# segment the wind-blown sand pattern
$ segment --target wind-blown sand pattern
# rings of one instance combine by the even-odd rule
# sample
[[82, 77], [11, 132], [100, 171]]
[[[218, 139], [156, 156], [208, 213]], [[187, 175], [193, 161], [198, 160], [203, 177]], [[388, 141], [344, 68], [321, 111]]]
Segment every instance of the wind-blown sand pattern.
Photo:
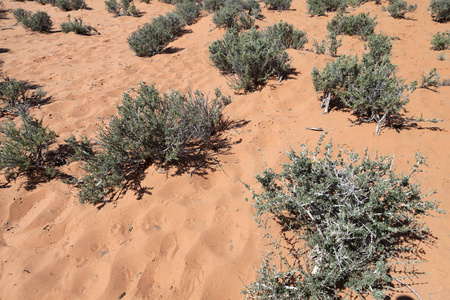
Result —
[[[88, 204], [79, 205], [76, 189], [57, 180], [40, 184], [30, 192], [24, 188], [25, 179], [21, 178], [0, 190], [0, 299], [117, 299], [122, 295], [124, 299], [242, 299], [241, 288], [255, 279], [265, 244], [253, 216], [255, 210], [245, 199], [251, 196], [243, 182], [256, 186], [254, 176], [265, 164], [277, 170], [286, 159], [285, 150], [300, 149], [300, 144], [316, 145], [320, 133], [304, 129], [308, 127], [323, 127], [335, 143], [361, 153], [366, 148], [393, 155], [399, 170], [407, 170], [416, 150], [428, 158], [429, 167], [416, 177], [425, 190], [438, 190], [436, 197], [442, 201], [441, 208], [450, 211], [450, 161], [449, 86], [440, 87], [437, 92], [420, 88], [412, 94], [404, 115], [443, 119], [439, 124], [422, 123], [399, 130], [387, 128], [374, 138], [375, 123], [352, 126], [352, 113], [335, 109], [323, 116], [310, 74], [314, 66], [321, 68], [332, 58], [309, 51], [288, 50], [296, 72], [283, 81], [271, 80], [262, 90], [246, 94], [236, 94], [209, 60], [208, 44], [222, 36], [225, 30], [214, 29], [210, 14], [205, 13], [194, 25], [185, 27], [189, 31], [170, 44], [171, 51], [148, 58], [136, 57], [127, 44], [129, 34], [158, 15], [173, 10], [174, 6], [153, 0], [150, 4], [137, 2], [136, 6], [144, 13], [142, 17], [115, 17], [104, 9], [104, 1], [86, 0], [90, 10], [70, 11], [71, 17], [82, 17], [85, 24], [93, 25], [102, 35], [84, 36], [62, 33], [58, 26], [67, 19], [67, 13], [49, 5], [43, 6], [34, 1], [21, 3], [4, 0], [4, 7], [11, 10], [22, 7], [32, 11], [43, 10], [51, 16], [54, 24], [52, 33], [44, 34], [28, 31], [18, 25], [10, 12], [0, 22], [1, 54], [6, 75], [40, 85], [52, 98], [51, 102], [31, 111], [58, 134], [60, 143], [71, 135], [93, 137], [100, 119], [115, 113], [122, 94], [142, 81], [155, 84], [161, 92], [173, 88], [185, 91], [190, 87], [211, 93], [219, 86], [225, 95], [232, 95], [234, 101], [225, 110], [226, 117], [237, 125], [221, 134], [229, 147], [211, 155], [218, 164], [196, 170], [192, 168], [179, 175], [174, 167], [167, 172], [150, 167], [141, 185], [152, 190], [140, 199], [131, 191], [100, 209]], [[427, 1], [419, 0], [417, 11], [407, 14], [409, 19], [393, 19], [371, 1], [350, 13], [368, 12], [378, 16], [376, 30], [400, 38], [393, 41], [392, 60], [399, 68], [398, 75], [409, 81], [420, 79], [420, 75], [435, 67], [443, 79], [450, 78], [449, 53], [446, 61], [438, 61], [438, 52], [431, 49], [430, 40], [435, 32], [448, 30], [448, 24], [432, 22]], [[437, 240], [434, 246], [425, 248], [425, 262], [419, 269], [425, 273], [409, 283], [425, 299], [448, 299], [450, 292], [450, 223], [448, 215], [425, 219]], [[263, 10], [264, 19], [255, 22], [262, 28], [283, 20], [308, 33], [309, 41], [305, 49], [313, 50], [313, 38], [320, 41], [326, 34], [326, 24], [334, 15], [314, 17], [307, 15], [306, 1], [293, 0], [291, 10], [282, 12]], [[345, 36], [339, 54], [362, 54], [365, 43], [357, 37]], [[80, 172], [72, 165], [72, 172]]]

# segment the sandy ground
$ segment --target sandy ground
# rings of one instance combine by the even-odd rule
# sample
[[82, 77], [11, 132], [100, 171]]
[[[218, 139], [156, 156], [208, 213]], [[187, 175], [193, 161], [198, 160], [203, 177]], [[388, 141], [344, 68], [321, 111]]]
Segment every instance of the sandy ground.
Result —
[[[31, 111], [60, 135], [59, 142], [72, 135], [93, 137], [100, 119], [115, 113], [121, 94], [142, 81], [155, 84], [161, 92], [173, 88], [185, 91], [190, 87], [210, 93], [219, 86], [224, 93], [233, 97], [233, 103], [225, 109], [225, 115], [237, 125], [221, 134], [228, 143], [222, 154], [210, 153], [218, 164], [190, 173], [177, 174], [174, 168], [165, 173], [150, 166], [141, 185], [152, 190], [139, 199], [132, 190], [100, 210], [89, 204], [81, 205], [76, 196], [77, 190], [56, 180], [40, 184], [34, 190], [25, 190], [23, 177], [0, 190], [0, 299], [117, 299], [126, 293], [123, 299], [242, 299], [241, 289], [255, 278], [264, 245], [253, 217], [254, 209], [245, 199], [251, 196], [242, 182], [255, 186], [254, 174], [264, 166], [264, 161], [277, 171], [286, 159], [285, 150], [300, 149], [300, 144], [316, 145], [320, 133], [306, 130], [305, 127], [323, 127], [336, 144], [361, 152], [367, 148], [394, 155], [399, 170], [407, 170], [416, 150], [428, 157], [429, 167], [417, 177], [425, 190], [438, 190], [437, 198], [442, 201], [441, 208], [450, 211], [449, 101], [450, 87], [441, 87], [435, 92], [421, 88], [413, 93], [404, 115], [443, 119], [440, 124], [422, 123], [399, 130], [386, 128], [379, 137], [374, 137], [375, 124], [352, 126], [355, 117], [348, 112], [334, 110], [323, 116], [310, 74], [313, 67], [322, 68], [331, 57], [313, 53], [313, 38], [320, 40], [326, 36], [326, 24], [334, 15], [310, 18], [306, 13], [306, 1], [294, 0], [291, 9], [280, 13], [263, 9], [264, 19], [256, 22], [262, 29], [282, 19], [307, 32], [310, 40], [303, 51], [288, 50], [297, 73], [282, 81], [270, 81], [262, 90], [247, 94], [238, 94], [228, 87], [226, 80], [208, 59], [208, 44], [224, 34], [224, 30], [214, 29], [211, 16], [205, 13], [185, 34], [169, 45], [173, 51], [150, 58], [137, 58], [127, 44], [129, 34], [159, 14], [171, 11], [174, 6], [155, 1], [135, 4], [144, 13], [142, 17], [114, 17], [105, 10], [103, 0], [86, 0], [91, 9], [70, 12], [71, 16], [82, 17], [85, 23], [95, 26], [102, 35], [84, 36], [61, 33], [58, 25], [65, 21], [68, 13], [51, 6], [28, 1], [23, 3], [3, 0], [5, 8], [10, 10], [22, 7], [34, 11], [45, 10], [54, 21], [54, 32], [47, 34], [31, 32], [18, 25], [10, 12], [0, 22], [0, 58], [6, 75], [39, 85], [52, 96], [53, 101]], [[438, 52], [431, 50], [430, 40], [435, 32], [448, 30], [448, 25], [433, 22], [427, 9], [429, 0], [419, 0], [417, 11], [408, 14], [409, 19], [398, 20], [390, 17], [372, 2], [350, 13], [368, 12], [379, 21], [376, 30], [400, 38], [393, 41], [392, 61], [399, 66], [398, 75], [412, 82], [435, 66], [443, 79], [450, 78], [450, 52], [446, 61], [438, 61]], [[450, 223], [448, 215], [426, 220], [437, 240], [434, 246], [426, 248], [424, 258], [429, 261], [419, 266], [424, 273], [411, 283], [423, 299], [447, 299], [450, 292]], [[362, 53], [364, 43], [356, 37], [345, 37], [338, 54]], [[415, 299], [411, 293], [395, 295], [395, 299]]]

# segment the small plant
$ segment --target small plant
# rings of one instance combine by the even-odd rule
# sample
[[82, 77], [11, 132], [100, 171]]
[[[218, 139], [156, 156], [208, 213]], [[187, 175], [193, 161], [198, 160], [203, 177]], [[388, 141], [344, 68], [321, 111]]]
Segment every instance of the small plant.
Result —
[[433, 20], [438, 22], [445, 23], [449, 21], [450, 19], [450, 1], [446, 0], [431, 0], [429, 8], [430, 9]]
[[8, 113], [14, 115], [18, 115], [22, 111], [27, 110], [29, 107], [36, 106], [46, 101], [45, 97], [46, 93], [39, 89], [37, 91], [33, 91], [30, 95], [29, 91], [31, 87], [28, 83], [24, 81], [20, 81], [12, 78], [4, 77], [3, 81], [0, 84], [0, 98], [2, 106], [0, 108], [1, 114]]
[[395, 18], [405, 18], [406, 13], [415, 11], [417, 8], [417, 4], [413, 5], [408, 5], [407, 1], [399, 0], [389, 0], [390, 4], [387, 8], [383, 7], [382, 10], [387, 11], [389, 15]]
[[440, 84], [440, 77], [438, 73], [436, 68], [434, 68], [427, 74], [426, 75], [424, 74], [421, 75], [421, 81], [420, 88], [428, 88], [433, 87], [438, 88]]
[[182, 27], [182, 20], [176, 13], [167, 13], [166, 16], [161, 15], [153, 19], [151, 23], [146, 23], [142, 28], [140, 27], [128, 37], [128, 43], [137, 56], [150, 57], [161, 52], [175, 37], [179, 32]]
[[174, 162], [193, 153], [197, 153], [207, 146], [212, 136], [217, 129], [225, 106], [230, 103], [230, 98], [222, 95], [217, 88], [215, 96], [212, 100], [199, 91], [191, 91], [185, 95], [176, 90], [161, 96], [154, 86], [140, 83], [138, 91], [132, 90], [137, 95], [133, 98], [128, 92], [123, 95], [122, 105], [118, 107], [118, 114], [111, 117], [108, 124], [103, 123], [97, 133], [98, 147], [93, 152], [94, 145], [86, 139], [80, 142], [73, 138], [68, 141], [72, 147], [76, 148], [75, 159], [82, 161], [86, 175], [76, 181], [80, 189], [79, 196], [81, 202], [88, 202], [95, 203], [107, 201], [112, 194], [123, 186], [127, 180], [134, 180], [141, 177], [146, 167], [153, 163]]
[[450, 31], [447, 31], [442, 33], [438, 32], [437, 34], [433, 35], [433, 37], [431, 40], [431, 44], [433, 45], [433, 49], [438, 51], [445, 50], [449, 48], [450, 48]]
[[337, 56], [337, 50], [342, 44], [342, 36], [339, 40], [335, 34], [336, 33], [329, 33], [327, 36], [327, 40], [322, 40], [320, 44], [315, 40], [313, 45], [315, 49], [316, 54], [325, 54], [327, 51], [330, 56], [335, 57]]
[[446, 56], [444, 52], [442, 52], [438, 54], [438, 59], [441, 61], [445, 61], [446, 60]]
[[265, 84], [270, 77], [276, 76], [281, 80], [288, 70], [290, 65], [288, 63], [290, 59], [284, 48], [279, 46], [278, 43], [265, 33], [252, 28], [250, 31], [240, 33], [236, 30], [231, 30], [227, 32], [222, 40], [215, 41], [209, 45], [210, 58], [215, 66], [225, 74], [228, 75], [231, 82], [230, 87], [238, 89], [251, 90], [261, 85]]
[[263, 1], [268, 8], [271, 9], [280, 11], [285, 10], [290, 8], [292, 1], [293, 0], [263, 0]]
[[84, 0], [39, 0], [37, 1], [43, 4], [48, 3], [61, 9], [61, 10], [68, 11], [74, 10], [85, 9], [87, 8], [87, 5]]
[[281, 46], [279, 47], [284, 47], [286, 49], [290, 48], [295, 49], [302, 49], [304, 45], [308, 40], [306, 36], [306, 33], [300, 30], [293, 28], [293, 25], [281, 21], [278, 23], [268, 27], [265, 32], [268, 38], [273, 40]]
[[107, 0], [109, 1], [105, 1], [105, 7], [108, 12], [113, 13], [117, 16], [132, 16], [137, 17], [141, 14], [140, 13], [137, 9], [132, 0], [119, 0], [120, 2], [116, 0]]
[[248, 2], [240, 0], [236, 1], [230, 0], [226, 0], [223, 6], [216, 10], [213, 16], [212, 21], [217, 27], [234, 28], [238, 30], [249, 29], [254, 26], [255, 21], [255, 17], [259, 16], [260, 10], [258, 2], [249, 0]]
[[338, 13], [327, 25], [327, 29], [330, 34], [339, 35], [343, 35], [342, 34], [351, 36], [356, 35], [360, 36], [362, 40], [367, 40], [369, 36], [373, 34], [377, 22], [375, 22], [376, 17], [372, 18], [369, 17], [369, 13], [365, 14], [361, 13], [357, 15], [350, 15], [350, 16], [340, 13]]
[[327, 45], [325, 40], [322, 40], [320, 44], [314, 38], [313, 43], [313, 45], [315, 49], [316, 54], [324, 54], [326, 53]]
[[8, 181], [16, 178], [22, 174], [30, 174], [35, 172], [47, 178], [52, 178], [56, 176], [57, 172], [54, 167], [56, 166], [57, 162], [48, 147], [56, 142], [57, 134], [46, 127], [43, 126], [43, 121], [30, 116], [23, 110], [20, 116], [22, 124], [18, 129], [12, 121], [8, 121], [0, 125], [0, 131], [3, 135], [0, 145], [0, 170], [3, 171]]
[[191, 0], [184, 0], [182, 1], [177, 3], [176, 8], [174, 12], [175, 14], [179, 15], [185, 24], [189, 25], [193, 24], [194, 20], [198, 18], [200, 15], [201, 8], [200, 7], [195, 1]]
[[33, 14], [31, 11], [26, 11], [21, 8], [19, 8], [15, 10], [14, 9], [13, 14], [17, 21], [23, 24], [23, 26], [30, 29], [34, 31], [43, 32], [49, 32], [52, 26], [52, 22], [49, 15], [45, 12], [39, 11]]
[[[255, 176], [261, 188], [261, 193], [251, 189], [253, 204], [257, 210], [255, 219], [266, 232], [271, 248], [265, 257], [256, 281], [247, 286], [243, 292], [247, 299], [346, 299], [371, 297], [378, 300], [389, 298], [395, 291], [400, 292], [404, 287], [403, 276], [411, 279], [416, 276], [416, 265], [422, 261], [423, 243], [432, 243], [432, 234], [424, 222], [424, 217], [436, 213], [444, 213], [438, 207], [438, 201], [424, 199], [431, 194], [423, 194], [420, 185], [414, 182], [413, 177], [426, 162], [424, 157], [417, 153], [415, 163], [408, 174], [396, 172], [393, 157], [369, 154], [367, 150], [361, 156], [354, 152], [340, 149], [336, 152], [331, 141], [323, 147], [323, 135], [314, 151], [303, 145], [303, 149], [297, 153], [292, 150], [286, 154], [290, 161], [282, 166], [282, 171], [278, 174], [268, 167]], [[274, 232], [274, 228], [280, 228], [280, 233]]]
[[93, 27], [89, 25], [83, 25], [83, 22], [81, 18], [74, 18], [74, 22], [70, 20], [70, 15], [68, 15], [68, 22], [65, 22], [61, 24], [61, 29], [63, 33], [73, 32], [77, 34], [86, 35], [91, 35], [92, 32], [99, 34], [97, 30]]
[[347, 7], [348, 1], [346, 0], [307, 0], [308, 8], [308, 13], [312, 15], [312, 16], [317, 15], [325, 15], [326, 13], [335, 11], [339, 10], [343, 10]]

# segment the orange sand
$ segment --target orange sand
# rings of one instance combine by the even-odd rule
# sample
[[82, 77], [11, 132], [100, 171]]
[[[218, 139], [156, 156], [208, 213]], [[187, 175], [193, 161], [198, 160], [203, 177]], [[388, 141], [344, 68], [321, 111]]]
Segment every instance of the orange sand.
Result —
[[[222, 133], [231, 146], [225, 154], [211, 154], [222, 166], [205, 169], [205, 175], [176, 174], [175, 168], [163, 173], [151, 166], [141, 185], [152, 190], [139, 201], [132, 191], [100, 210], [89, 204], [79, 205], [76, 189], [55, 180], [28, 191], [23, 187], [23, 177], [0, 190], [0, 299], [116, 299], [126, 291], [125, 299], [243, 299], [240, 290], [255, 278], [264, 244], [253, 218], [254, 208], [244, 199], [251, 196], [241, 181], [255, 185], [254, 175], [266, 163], [277, 170], [286, 159], [285, 153], [291, 146], [297, 150], [302, 143], [315, 145], [321, 133], [305, 130], [306, 127], [324, 127], [336, 143], [359, 152], [367, 148], [394, 155], [399, 170], [406, 170], [416, 150], [428, 157], [429, 168], [418, 176], [425, 190], [438, 190], [442, 208], [450, 212], [449, 98], [450, 87], [440, 87], [438, 92], [420, 89], [413, 93], [405, 115], [444, 119], [440, 124], [422, 123], [404, 130], [384, 129], [379, 137], [372, 136], [376, 124], [351, 126], [354, 116], [347, 112], [332, 110], [329, 115], [323, 115], [309, 74], [314, 66], [322, 68], [331, 57], [308, 51], [288, 50], [297, 73], [282, 82], [272, 81], [260, 91], [242, 95], [229, 88], [226, 80], [212, 65], [208, 57], [208, 44], [223, 35], [224, 30], [212, 29], [211, 15], [205, 15], [195, 24], [186, 28], [191, 31], [170, 44], [175, 53], [157, 55], [151, 58], [137, 58], [127, 44], [129, 34], [159, 14], [171, 11], [175, 7], [153, 0], [151, 4], [135, 3], [144, 14], [141, 18], [125, 17], [115, 18], [104, 9], [104, 1], [86, 0], [91, 10], [71, 11], [71, 17], [82, 17], [85, 23], [95, 26], [101, 34], [88, 37], [59, 32], [59, 24], [65, 21], [68, 13], [51, 6], [28, 1], [23, 3], [3, 0], [6, 9], [22, 7], [33, 11], [45, 10], [54, 21], [54, 33], [44, 34], [28, 31], [18, 25], [10, 12], [0, 22], [1, 54], [6, 75], [40, 85], [54, 100], [31, 111], [60, 135], [60, 143], [71, 134], [92, 137], [100, 118], [114, 114], [122, 93], [141, 82], [154, 83], [161, 92], [173, 88], [186, 91], [189, 86], [210, 93], [219, 85], [225, 94], [233, 95], [233, 102], [224, 112], [231, 121], [248, 123]], [[412, 19], [398, 20], [390, 17], [371, 1], [353, 12], [368, 12], [379, 17], [377, 29], [401, 39], [393, 41], [393, 62], [398, 65], [400, 76], [412, 82], [435, 66], [443, 79], [450, 78], [449, 53], [446, 61], [439, 61], [429, 41], [434, 33], [448, 29], [448, 25], [433, 22], [427, 9], [429, 0], [419, 0], [417, 11], [407, 14]], [[425, 299], [449, 299], [450, 223], [448, 215], [426, 220], [437, 239], [435, 246], [426, 249], [426, 263], [419, 266], [425, 273], [413, 282], [414, 289]], [[290, 11], [279, 12], [263, 9], [264, 19], [256, 22], [262, 29], [282, 19], [307, 32], [310, 40], [305, 49], [313, 49], [312, 38], [320, 40], [326, 36], [326, 24], [334, 15], [309, 18], [305, 0], [294, 0]], [[362, 53], [364, 43], [356, 37], [345, 37], [338, 54]]]

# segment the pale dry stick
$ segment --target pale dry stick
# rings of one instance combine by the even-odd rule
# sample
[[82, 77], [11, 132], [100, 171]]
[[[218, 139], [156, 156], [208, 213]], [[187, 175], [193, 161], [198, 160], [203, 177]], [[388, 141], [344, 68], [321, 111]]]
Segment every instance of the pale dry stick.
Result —
[[409, 289], [410, 291], [414, 293], [419, 300], [422, 300], [422, 298], [409, 286], [403, 282], [396, 278], [391, 276], [391, 278], [392, 278]]

